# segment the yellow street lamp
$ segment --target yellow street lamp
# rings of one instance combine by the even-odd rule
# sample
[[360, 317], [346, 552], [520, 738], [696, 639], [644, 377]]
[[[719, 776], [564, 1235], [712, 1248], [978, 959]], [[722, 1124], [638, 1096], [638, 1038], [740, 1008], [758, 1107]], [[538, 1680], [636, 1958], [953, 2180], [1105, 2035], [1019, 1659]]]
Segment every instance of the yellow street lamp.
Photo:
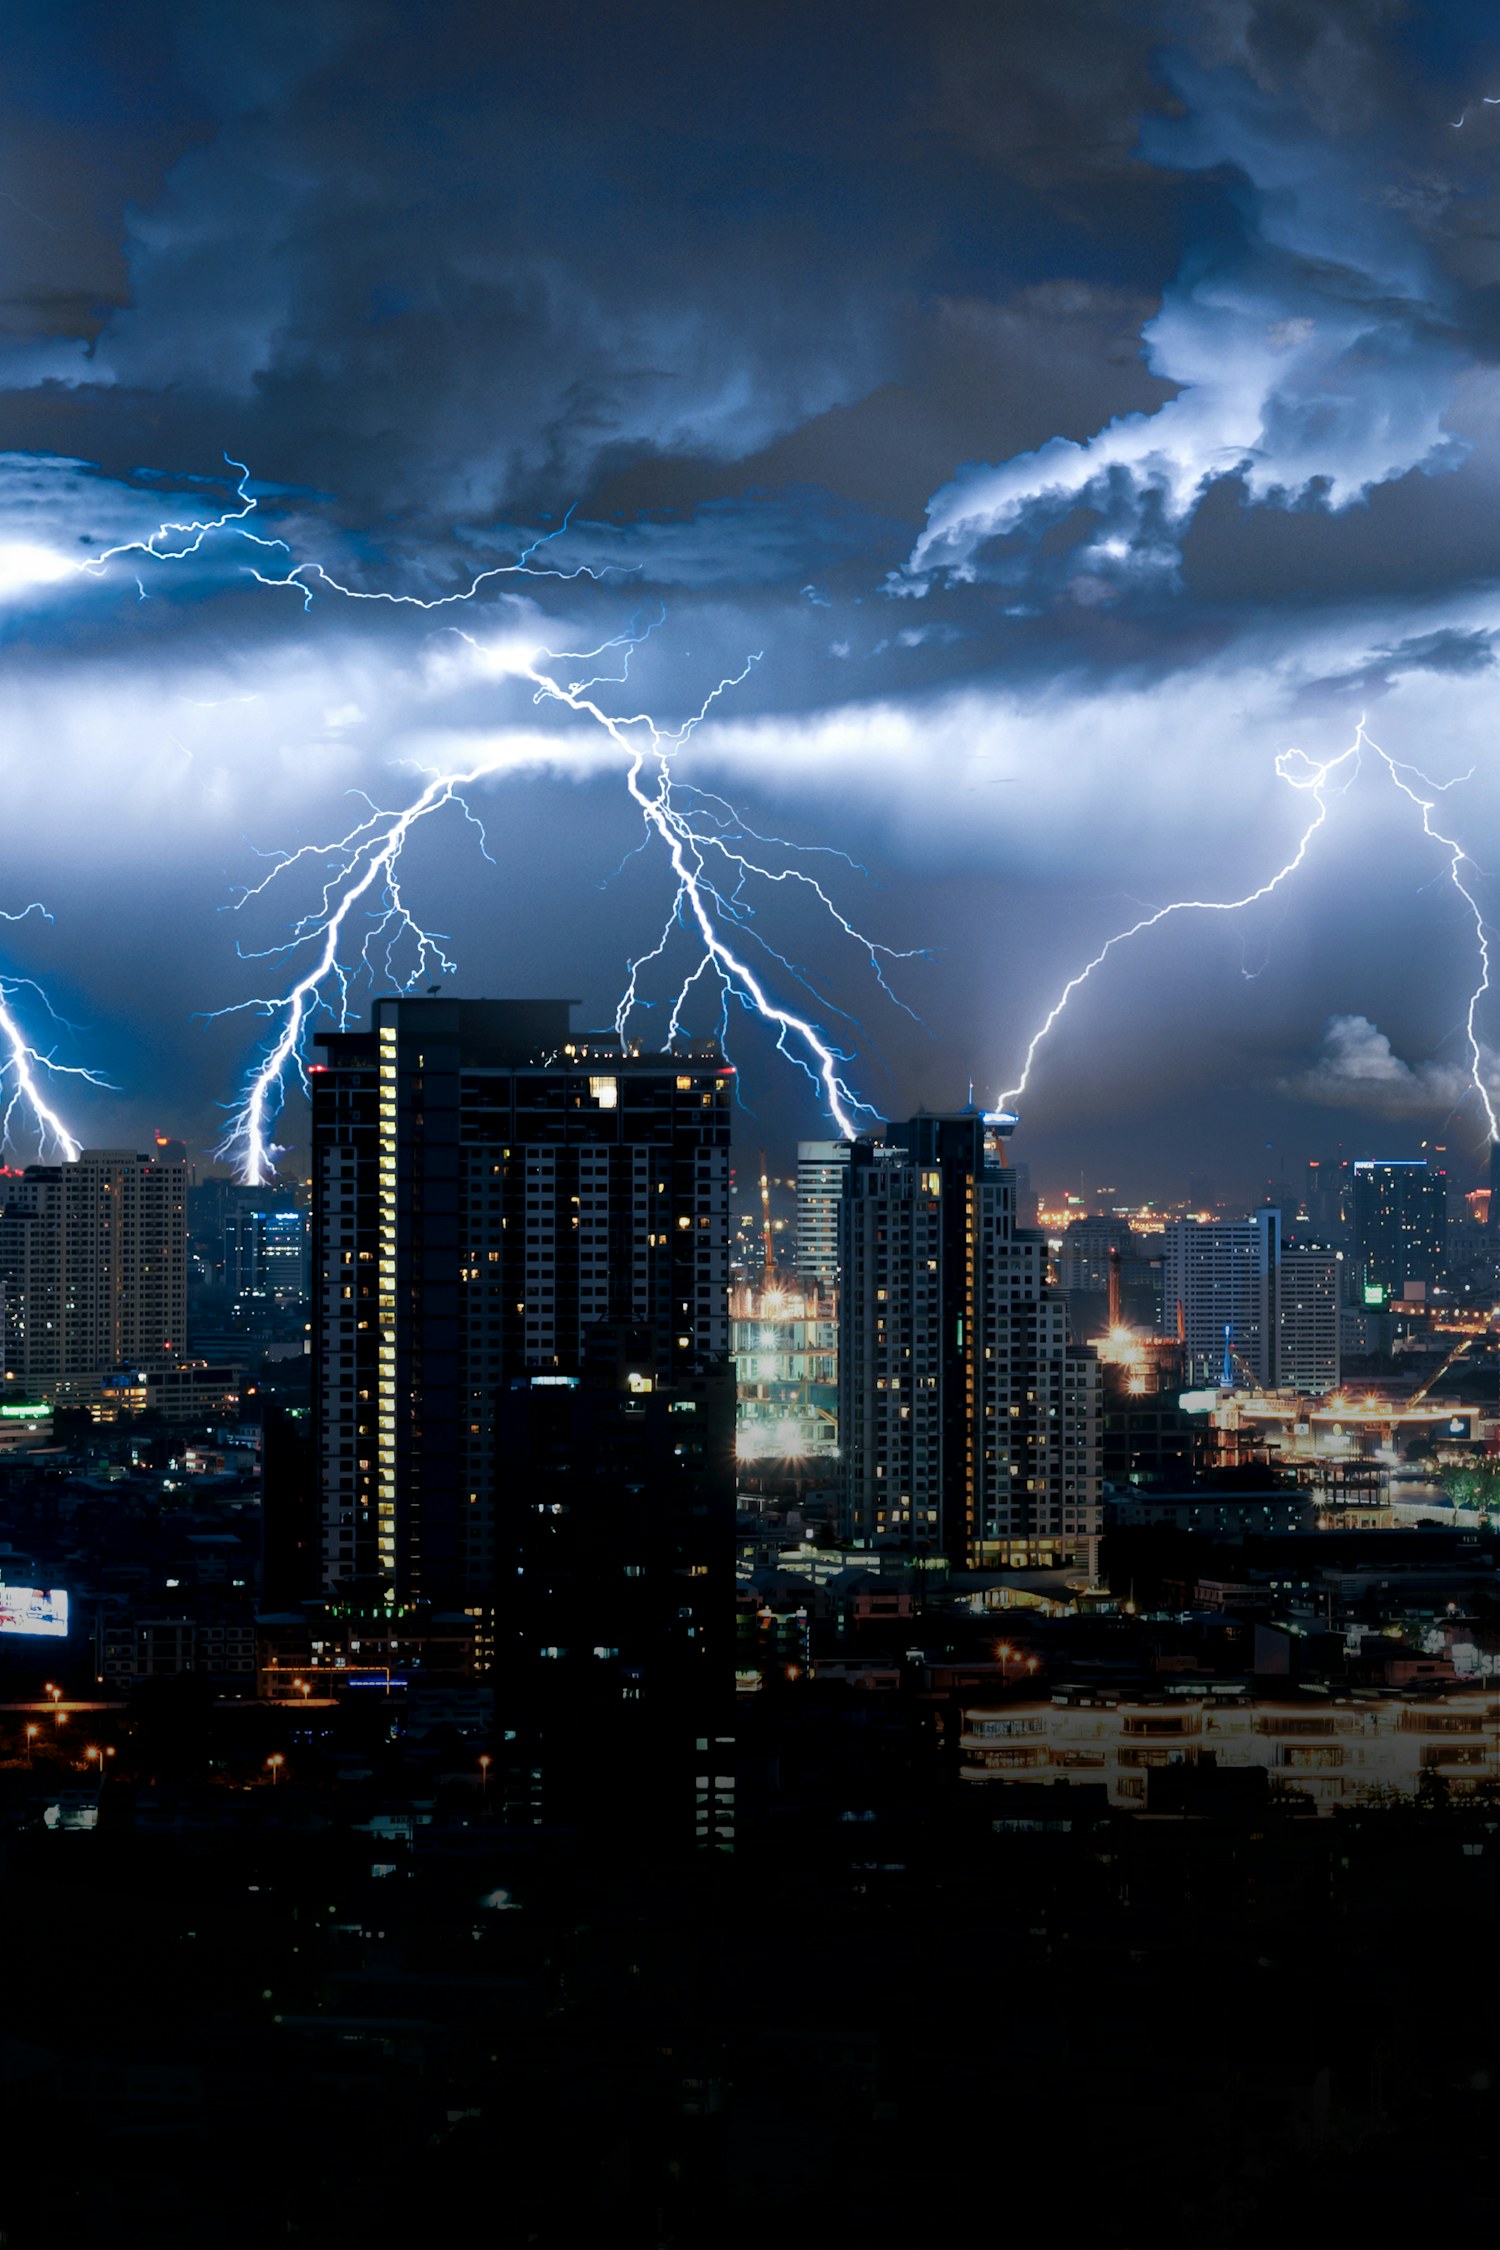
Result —
[[285, 1762], [283, 1754], [277, 1753], [268, 1757], [266, 1763], [271, 1772], [273, 1788], [278, 1784], [280, 1770]]
[[489, 1754], [481, 1754], [478, 1760], [481, 1776], [481, 1793], [483, 1802], [487, 1795], [488, 1772], [493, 1760]]

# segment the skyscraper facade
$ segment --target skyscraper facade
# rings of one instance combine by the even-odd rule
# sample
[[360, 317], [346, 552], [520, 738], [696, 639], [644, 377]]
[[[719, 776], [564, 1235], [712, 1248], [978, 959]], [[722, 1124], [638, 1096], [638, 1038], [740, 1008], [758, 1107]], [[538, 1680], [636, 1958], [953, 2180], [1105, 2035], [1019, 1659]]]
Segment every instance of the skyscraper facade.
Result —
[[1337, 1390], [1341, 1378], [1340, 1317], [1343, 1254], [1329, 1248], [1306, 1246], [1281, 1251], [1278, 1303], [1278, 1380], [1282, 1386], [1314, 1397]]
[[54, 1397], [85, 1389], [98, 1375], [124, 1367], [147, 1370], [169, 1366], [185, 1356], [187, 1317], [186, 1151], [180, 1142], [161, 1140], [150, 1155], [118, 1150], [84, 1150], [74, 1163], [31, 1167], [0, 1182], [0, 1277], [5, 1293], [6, 1371], [39, 1396]]
[[846, 1535], [862, 1545], [946, 1554], [959, 1567], [1051, 1563], [1065, 1553], [1081, 1554], [1092, 1571], [1100, 1519], [1099, 1368], [1092, 1350], [1070, 1342], [1064, 1295], [1048, 1283], [1046, 1237], [1016, 1224], [1016, 1183], [996, 1124], [971, 1110], [954, 1116], [922, 1116], [892, 1130], [886, 1142], [854, 1142], [841, 1210], [840, 1430]]
[[798, 1143], [797, 1198], [795, 1229], [795, 1265], [798, 1276], [806, 1284], [826, 1288], [837, 1285], [839, 1274], [839, 1220], [844, 1178], [849, 1162], [851, 1144], [845, 1141], [803, 1141]]
[[1446, 1256], [1447, 1174], [1430, 1167], [1426, 1159], [1396, 1160], [1360, 1159], [1353, 1166], [1353, 1226], [1362, 1290], [1379, 1292], [1382, 1297], [1401, 1296], [1408, 1283], [1429, 1288], [1442, 1272]]
[[497, 1400], [514, 1379], [568, 1381], [582, 1367], [589, 1330], [607, 1318], [627, 1320], [645, 1339], [663, 1379], [728, 1362], [729, 1068], [711, 1043], [686, 1054], [645, 1054], [572, 1036], [567, 1001], [377, 1000], [370, 1031], [330, 1035], [313, 1070], [313, 1392], [326, 1580], [378, 1579], [402, 1600], [482, 1604], [494, 1587], [506, 1465], [497, 1437]]
[[1178, 1219], [1163, 1234], [1163, 1327], [1170, 1335], [1175, 1323], [1184, 1346], [1185, 1378], [1190, 1387], [1218, 1384], [1228, 1363], [1230, 1381], [1272, 1387], [1280, 1380], [1277, 1347], [1278, 1275], [1281, 1251], [1281, 1214], [1268, 1207], [1241, 1221]]

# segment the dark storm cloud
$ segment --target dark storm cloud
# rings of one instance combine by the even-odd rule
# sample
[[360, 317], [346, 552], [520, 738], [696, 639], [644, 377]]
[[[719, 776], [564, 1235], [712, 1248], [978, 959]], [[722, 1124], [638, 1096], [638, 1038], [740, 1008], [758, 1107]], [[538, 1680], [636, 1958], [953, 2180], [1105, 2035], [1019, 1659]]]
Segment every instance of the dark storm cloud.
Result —
[[[480, 965], [488, 931], [556, 928], [558, 868], [601, 882], [632, 840], [566, 728], [462, 656], [515, 631], [581, 649], [650, 625], [629, 689], [676, 723], [756, 653], [764, 658], [694, 739], [705, 786], [729, 775], [778, 831], [848, 843], [880, 876], [891, 935], [942, 957], [909, 973], [937, 1040], [894, 1024], [891, 1083], [939, 1098], [1023, 1043], [1036, 1006], [1144, 896], [1237, 894], [1275, 865], [1304, 809], [1274, 770], [1293, 712], [1331, 749], [1366, 695], [1415, 757], [1439, 711], [1445, 776], [1487, 743], [1499, 447], [1500, 110], [1459, 111], [1496, 85], [1484, 12], [1465, 7], [1030, 0], [926, 9], [401, 5], [90, 6], [20, 7], [0, 101], [0, 627], [10, 644], [8, 789], [58, 899], [67, 984], [111, 1010], [142, 1012], [142, 954], [98, 945], [150, 867], [162, 921], [192, 897], [205, 929], [257, 850], [338, 832], [352, 789], [397, 802], [411, 775], [508, 731], [537, 810], [497, 915], [482, 859], [436, 877]], [[47, 574], [164, 517], [220, 504], [223, 450], [250, 464], [263, 532], [352, 585], [447, 596], [575, 511], [548, 558], [599, 581], [495, 582], [471, 611], [397, 612], [256, 587], [232, 532], [170, 571], [122, 562], [100, 580]], [[215, 999], [228, 926], [164, 942], [149, 1005], [185, 1015]], [[1309, 1059], [1328, 1015], [1406, 1030], [1417, 1015], [1364, 988], [1297, 1002]], [[616, 965], [631, 947], [626, 885], [580, 911], [566, 939]], [[1442, 869], [1399, 804], [1391, 897]], [[1368, 857], [1388, 817], [1368, 775], [1338, 814]], [[1072, 1050], [1068, 1100], [1107, 1111], [1105, 1065]], [[796, 953], [848, 1001], [847, 971], [799, 924]], [[1103, 992], [1128, 1029], [1153, 1006], [1150, 979]], [[919, 604], [881, 591], [917, 546]], [[45, 784], [62, 765], [81, 785], [64, 823]], [[1307, 1101], [1328, 1057], [1281, 1069]], [[974, 989], [1000, 930], [1007, 975]]]
[[1495, 662], [1496, 634], [1486, 631], [1445, 628], [1426, 634], [1410, 636], [1394, 646], [1376, 651], [1367, 661], [1344, 672], [1308, 681], [1304, 693], [1310, 696], [1330, 691], [1363, 696], [1383, 695], [1400, 677], [1413, 672], [1443, 673], [1466, 677], [1490, 670]]

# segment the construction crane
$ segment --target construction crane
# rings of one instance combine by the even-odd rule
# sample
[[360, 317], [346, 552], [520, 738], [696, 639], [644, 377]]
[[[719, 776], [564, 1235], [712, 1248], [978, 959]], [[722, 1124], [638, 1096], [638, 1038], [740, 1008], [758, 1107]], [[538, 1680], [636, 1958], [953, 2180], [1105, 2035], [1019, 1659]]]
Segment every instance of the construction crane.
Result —
[[774, 1284], [776, 1276], [773, 1228], [770, 1199], [770, 1187], [765, 1150], [760, 1150], [760, 1191], [762, 1211], [763, 1263], [762, 1283], [765, 1289], [770, 1289]]

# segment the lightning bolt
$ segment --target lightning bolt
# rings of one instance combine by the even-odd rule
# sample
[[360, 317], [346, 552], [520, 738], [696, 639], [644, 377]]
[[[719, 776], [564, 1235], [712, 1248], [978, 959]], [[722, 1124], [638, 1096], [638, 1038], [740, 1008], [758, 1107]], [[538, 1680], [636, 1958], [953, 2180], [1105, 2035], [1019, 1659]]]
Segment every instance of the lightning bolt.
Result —
[[[746, 957], [754, 949], [795, 984], [809, 990], [807, 975], [753, 928], [755, 884], [803, 886], [865, 955], [888, 994], [884, 963], [913, 956], [882, 945], [856, 928], [815, 874], [743, 848], [747, 841], [790, 852], [797, 848], [746, 829], [727, 801], [673, 783], [673, 759], [716, 700], [745, 677], [748, 670], [719, 682], [679, 729], [664, 729], [646, 712], [618, 715], [599, 699], [599, 677], [568, 678], [561, 667], [623, 650], [626, 667], [606, 678], [621, 682], [639, 637], [632, 634], [586, 652], [535, 652], [515, 663], [514, 676], [530, 684], [535, 702], [559, 704], [600, 732], [619, 761], [628, 793], [651, 840], [664, 850], [673, 878], [673, 900], [658, 942], [630, 963], [614, 1026], [623, 1051], [629, 1048], [631, 1017], [643, 1005], [642, 980], [682, 931], [697, 953], [677, 985], [668, 1021], [668, 1046], [681, 1035], [683, 1013], [700, 978], [713, 977], [725, 1012], [736, 1001], [773, 1028], [778, 1049], [808, 1074], [841, 1134], [853, 1135], [858, 1117], [875, 1117], [844, 1077], [849, 1055], [806, 1013], [773, 994], [767, 970]], [[257, 1011], [277, 1020], [277, 1034], [254, 1066], [219, 1151], [254, 1185], [271, 1176], [279, 1153], [270, 1136], [289, 1082], [301, 1075], [308, 1025], [324, 1009], [342, 1024], [348, 1020], [353, 980], [363, 973], [405, 989], [456, 966], [408, 908], [401, 887], [401, 855], [416, 825], [452, 804], [474, 819], [463, 793], [515, 763], [504, 743], [462, 769], [433, 774], [409, 803], [395, 810], [373, 809], [336, 842], [285, 854], [236, 903], [257, 899], [301, 863], [322, 870], [317, 896], [284, 945], [245, 958], [269, 958], [307, 951], [307, 965], [286, 989], [217, 1013]], [[367, 927], [357, 947], [349, 943], [351, 924], [363, 913]]]
[[1267, 879], [1239, 897], [1223, 900], [1184, 899], [1170, 902], [1115, 933], [1065, 985], [1026, 1047], [1017, 1084], [1000, 1096], [997, 1106], [1009, 1110], [1027, 1092], [1036, 1056], [1075, 994], [1116, 950], [1173, 917], [1186, 914], [1236, 914], [1277, 892], [1302, 866], [1314, 839], [1329, 817], [1329, 791], [1337, 777], [1343, 777], [1340, 795], [1352, 785], [1367, 751], [1379, 759], [1398, 791], [1420, 810], [1424, 835], [1449, 853], [1448, 875], [1474, 924], [1479, 973], [1468, 1000], [1465, 1018], [1470, 1080], [1485, 1118], [1490, 1142], [1500, 1140], [1500, 1124], [1484, 1075], [1477, 1019], [1480, 1005], [1491, 985], [1489, 934], [1471, 882], [1478, 869], [1460, 843], [1432, 825], [1439, 797], [1469, 775], [1442, 784], [1382, 749], [1368, 734], [1362, 717], [1347, 749], [1319, 763], [1295, 747], [1277, 754], [1276, 775], [1295, 791], [1312, 797], [1315, 809], [1287, 860]]
[[[90, 1069], [63, 1064], [31, 1043], [12, 1001], [23, 988], [33, 991], [48, 1013], [55, 1013], [32, 980], [0, 976], [0, 1141], [9, 1148], [19, 1113], [28, 1113], [40, 1153], [74, 1159], [82, 1146], [43, 1093], [43, 1082], [64, 1075], [101, 1087], [109, 1082]], [[142, 536], [118, 541], [82, 560], [57, 565], [57, 575], [99, 579], [116, 563], [176, 565], [203, 552], [206, 543], [221, 533], [267, 553], [291, 554], [285, 539], [249, 527], [260, 503], [249, 487], [249, 466], [225, 453], [225, 465], [236, 473], [229, 503], [216, 512], [162, 521]], [[278, 1004], [285, 1021], [271, 1052], [278, 1057], [277, 1079], [300, 1044], [308, 1007], [321, 984], [346, 978], [338, 968], [337, 949], [347, 915], [370, 887], [390, 878], [407, 826], [447, 797], [440, 792], [429, 802], [420, 800], [390, 826], [387, 854], [367, 849], [369, 838], [345, 839], [345, 846], [359, 845], [356, 864], [361, 876], [334, 912], [335, 884], [325, 895], [330, 908], [322, 934], [331, 936], [333, 953], [311, 979], [303, 977]], [[432, 599], [364, 592], [337, 584], [319, 564], [292, 565], [281, 577], [252, 566], [249, 574], [266, 585], [296, 585], [310, 607], [314, 581], [345, 596], [429, 608], [473, 600], [490, 581], [510, 575], [564, 578], [602, 575], [582, 566], [567, 572], [538, 566], [537, 552], [567, 531], [571, 513], [556, 530], [531, 540], [516, 560], [481, 571], [459, 592]], [[269, 1156], [263, 1091], [254, 1087], [247, 1098], [244, 1146], [251, 1179], [263, 1177]], [[436, 940], [417, 931], [395, 891], [380, 925], [394, 944], [405, 929], [418, 935], [419, 972], [439, 954]], [[149, 599], [140, 568], [129, 573], [140, 602]], [[17, 915], [0, 910], [0, 920], [18, 921], [42, 907], [32, 905]], [[301, 925], [294, 943], [309, 931]]]
[[[716, 684], [680, 727], [666, 729], [645, 711], [613, 711], [600, 690], [628, 682], [632, 654], [656, 627], [622, 633], [587, 652], [536, 649], [506, 668], [532, 687], [534, 702], [560, 706], [600, 736], [619, 762], [627, 793], [643, 825], [642, 845], [661, 850], [671, 874], [672, 899], [656, 942], [631, 959], [615, 1016], [615, 1036], [628, 1049], [636, 1011], [660, 1004], [646, 995], [657, 970], [685, 942], [691, 961], [678, 977], [667, 1020], [667, 1045], [681, 1037], [686, 1010], [704, 980], [717, 986], [725, 1036], [731, 1005], [742, 1006], [772, 1029], [778, 1050], [807, 1074], [837, 1130], [847, 1137], [875, 1113], [848, 1082], [851, 1055], [819, 1021], [829, 1007], [800, 968], [757, 927], [757, 900], [769, 891], [800, 889], [863, 954], [885, 996], [905, 1007], [886, 978], [887, 965], [922, 956], [873, 941], [849, 919], [806, 859], [846, 855], [758, 834], [725, 799], [679, 779], [676, 758], [717, 701], [743, 682], [758, 658]], [[290, 1083], [302, 1078], [308, 1029], [321, 1014], [347, 1025], [357, 980], [403, 989], [456, 970], [441, 935], [424, 927], [407, 905], [400, 876], [403, 851], [417, 825], [453, 805], [485, 836], [465, 793], [517, 763], [504, 742], [465, 767], [431, 773], [405, 805], [369, 808], [339, 839], [276, 855], [267, 874], [236, 900], [241, 909], [299, 869], [316, 873], [314, 903], [294, 921], [286, 942], [241, 956], [297, 964], [288, 983], [216, 1014], [261, 1013], [277, 1028], [247, 1077], [219, 1150], [251, 1184], [271, 1178], [279, 1152], [271, 1136]], [[1264, 880], [1234, 899], [1175, 899], [1117, 931], [1067, 983], [1027, 1044], [1017, 1083], [995, 1105], [1008, 1110], [1027, 1093], [1037, 1055], [1076, 993], [1122, 946], [1176, 915], [1239, 913], [1279, 891], [1300, 870], [1337, 794], [1352, 786], [1366, 752], [1380, 760], [1394, 786], [1419, 810], [1424, 834], [1448, 853], [1449, 878], [1473, 922], [1480, 968], [1465, 1017], [1471, 1079], [1493, 1141], [1500, 1127], [1484, 1076], [1477, 1015], [1491, 982], [1488, 932], [1472, 881], [1479, 871], [1460, 843], [1434, 821], [1448, 788], [1374, 744], [1361, 721], [1349, 748], [1319, 762], [1295, 747], [1277, 754], [1276, 776], [1314, 807], [1287, 859]], [[318, 562], [295, 562], [286, 540], [248, 528], [257, 504], [245, 465], [225, 457], [237, 474], [232, 505], [211, 516], [163, 523], [144, 538], [120, 542], [73, 568], [97, 576], [113, 562], [181, 563], [219, 533], [288, 557], [284, 571], [251, 562], [247, 574], [263, 587], [295, 589], [308, 609], [318, 594], [430, 612], [472, 603], [506, 577], [599, 578], [586, 564], [563, 570], [537, 557], [568, 530], [571, 517], [451, 593], [425, 596], [348, 586]], [[18, 1104], [29, 1109], [42, 1140], [72, 1155], [79, 1145], [41, 1094], [40, 1076], [63, 1068], [29, 1044], [10, 1005], [12, 986], [0, 979], [0, 1076], [9, 1086], [6, 1129]], [[814, 1009], [787, 1000], [787, 990], [806, 992]], [[613, 657], [618, 669], [588, 672]]]
[[[1449, 852], [1449, 879], [1473, 921], [1480, 975], [1469, 996], [1465, 1016], [1465, 1033], [1469, 1054], [1469, 1076], [1485, 1118], [1489, 1143], [1500, 1141], [1500, 1124], [1483, 1071], [1483, 1058], [1477, 1031], [1477, 1011], [1491, 984], [1489, 932], [1469, 879], [1478, 870], [1461, 844], [1432, 825], [1437, 799], [1470, 775], [1460, 776], [1441, 784], [1405, 761], [1398, 760], [1365, 735], [1361, 721], [1361, 737], [1384, 764], [1395, 787], [1420, 810], [1424, 834]], [[1429, 799], [1419, 794], [1421, 787], [1434, 792]]]
[[[21, 1116], [29, 1117], [32, 1134], [43, 1159], [57, 1155], [70, 1162], [80, 1154], [81, 1144], [43, 1090], [54, 1078], [65, 1077], [103, 1088], [109, 1082], [93, 1069], [62, 1063], [36, 1046], [28, 1035], [14, 1001], [23, 990], [34, 994], [43, 1009], [61, 1024], [44, 993], [32, 979], [0, 975], [0, 1144], [10, 1150]], [[116, 560], [132, 555], [164, 563], [180, 561], [199, 551], [212, 534], [228, 530], [266, 549], [285, 544], [249, 531], [244, 522], [258, 505], [248, 490], [248, 468], [225, 458], [240, 473], [233, 495], [238, 504], [204, 519], [164, 522], [142, 539], [120, 542], [66, 568], [81, 577], [100, 577]], [[0, 911], [0, 920], [20, 923], [36, 912], [50, 922], [53, 916], [37, 901], [18, 912]], [[141, 600], [149, 598], [138, 575], [134, 580]]]
[[[0, 975], [0, 1108], [0, 1145], [9, 1151], [15, 1147], [18, 1116], [27, 1115], [38, 1154], [44, 1161], [57, 1156], [70, 1162], [80, 1154], [81, 1146], [43, 1091], [43, 1082], [66, 1076], [102, 1088], [110, 1082], [91, 1069], [63, 1063], [30, 1042], [14, 1004], [15, 995], [24, 990], [33, 993], [44, 1010], [63, 1028], [69, 1030], [33, 979]], [[35, 900], [17, 912], [0, 910], [0, 921], [20, 923], [35, 913], [50, 923], [53, 915]]]

